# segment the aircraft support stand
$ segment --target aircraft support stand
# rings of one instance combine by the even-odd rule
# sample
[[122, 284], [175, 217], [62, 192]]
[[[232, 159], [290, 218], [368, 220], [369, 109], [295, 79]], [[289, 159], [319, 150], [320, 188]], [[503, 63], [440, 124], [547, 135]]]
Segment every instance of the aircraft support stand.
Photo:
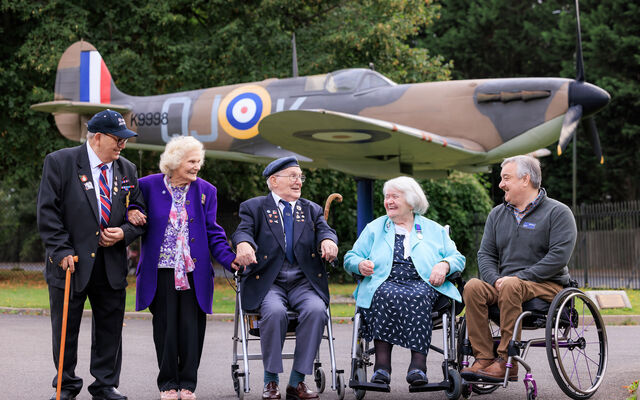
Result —
[[359, 236], [360, 234], [367, 224], [373, 220], [373, 185], [374, 181], [372, 179], [362, 178], [357, 178], [357, 231]]

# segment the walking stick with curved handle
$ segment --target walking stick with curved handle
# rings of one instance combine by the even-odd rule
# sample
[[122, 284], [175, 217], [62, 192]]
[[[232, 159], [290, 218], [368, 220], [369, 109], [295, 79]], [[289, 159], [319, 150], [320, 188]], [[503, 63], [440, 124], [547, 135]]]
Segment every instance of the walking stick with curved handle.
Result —
[[324, 212], [324, 217], [328, 224], [328, 220], [330, 205], [335, 198], [338, 202], [342, 202], [343, 198], [341, 194], [337, 193], [331, 193], [333, 194], [329, 195], [325, 203]]
[[[61, 392], [62, 379], [64, 355], [65, 350], [67, 325], [68, 310], [71, 279], [71, 269], [67, 266], [65, 281], [65, 290], [64, 297], [62, 321], [61, 338], [59, 358], [58, 369], [56, 392], [56, 400], [60, 400]], [[73, 259], [74, 262], [78, 262], [78, 256], [74, 256]]]

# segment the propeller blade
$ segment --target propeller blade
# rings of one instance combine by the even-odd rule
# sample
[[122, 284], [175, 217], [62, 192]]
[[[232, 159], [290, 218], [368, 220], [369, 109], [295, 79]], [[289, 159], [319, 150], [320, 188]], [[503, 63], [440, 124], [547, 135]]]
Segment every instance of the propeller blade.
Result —
[[582, 106], [578, 104], [570, 107], [565, 115], [558, 143], [557, 150], [558, 155], [561, 155], [573, 137], [576, 131], [577, 126], [582, 116]]
[[605, 163], [604, 162], [604, 158], [602, 152], [601, 146], [595, 120], [592, 116], [588, 118], [586, 118], [584, 127], [587, 132], [592, 146], [595, 154], [601, 164]]
[[585, 82], [584, 65], [582, 52], [581, 29], [580, 25], [579, 8], [579, 4], [578, 0], [575, 0], [576, 19], [577, 35], [576, 61], [576, 80], [580, 82]]

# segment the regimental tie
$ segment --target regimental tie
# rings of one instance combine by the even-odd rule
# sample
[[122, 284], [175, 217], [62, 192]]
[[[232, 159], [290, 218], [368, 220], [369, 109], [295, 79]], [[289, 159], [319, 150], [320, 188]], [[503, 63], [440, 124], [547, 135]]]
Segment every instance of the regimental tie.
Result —
[[109, 223], [110, 217], [111, 206], [110, 193], [107, 176], [107, 172], [108, 166], [103, 163], [98, 166], [101, 170], [99, 178], [100, 196], [100, 202], [101, 206], [100, 213], [100, 228], [103, 229], [107, 227]]
[[293, 248], [293, 220], [292, 209], [290, 203], [285, 201], [281, 199], [280, 202], [284, 205], [283, 216], [286, 250], [286, 257], [288, 262], [292, 264], [294, 259]]

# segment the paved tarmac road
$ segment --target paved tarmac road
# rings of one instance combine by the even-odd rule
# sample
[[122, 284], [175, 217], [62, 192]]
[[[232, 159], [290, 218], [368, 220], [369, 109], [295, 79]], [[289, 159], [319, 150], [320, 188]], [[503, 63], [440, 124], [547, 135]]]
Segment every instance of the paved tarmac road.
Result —
[[[48, 316], [38, 316], [0, 314], [0, 378], [1, 398], [22, 399], [47, 399], [55, 391], [50, 387], [55, 369], [51, 354], [51, 330]], [[126, 319], [124, 330], [123, 348], [124, 354], [120, 390], [132, 400], [159, 399], [155, 382], [157, 367], [152, 337], [151, 321], [146, 319]], [[203, 357], [199, 373], [199, 383], [196, 393], [200, 399], [236, 399], [230, 375], [233, 323], [229, 321], [209, 321]], [[621, 387], [640, 377], [640, 326], [608, 326], [607, 331], [609, 338], [609, 363], [604, 384], [592, 399], [625, 399], [626, 390]], [[392, 390], [391, 394], [368, 392], [365, 399], [446, 399], [444, 392], [420, 393], [409, 393], [404, 378], [409, 356], [408, 350], [397, 348], [393, 354], [393, 367]], [[533, 349], [528, 356], [538, 385], [540, 399], [565, 399], [566, 397], [556, 385], [549, 368], [544, 349]], [[84, 318], [81, 330], [77, 372], [84, 380], [84, 388], [77, 400], [87, 400], [91, 398], [85, 388], [93, 381], [88, 371], [91, 318]], [[350, 341], [352, 325], [348, 323], [334, 323], [338, 369], [344, 369], [347, 380], [350, 366]], [[251, 392], [244, 395], [248, 399], [261, 399], [263, 369], [260, 361], [250, 361]], [[492, 394], [477, 398], [494, 399], [526, 398], [523, 383], [512, 383], [505, 389], [500, 388]], [[337, 399], [336, 393], [330, 389], [331, 379], [327, 342], [323, 341], [321, 349], [323, 365], [327, 374], [327, 388], [320, 399]], [[441, 356], [433, 351], [429, 357], [429, 376], [431, 381], [439, 381], [442, 377], [440, 366]], [[285, 361], [285, 372], [280, 380], [286, 383], [292, 361]], [[436, 331], [432, 342], [437, 345], [442, 341], [440, 331]], [[347, 388], [345, 399], [354, 399], [353, 392]], [[313, 381], [308, 376], [307, 383], [313, 386]]]

